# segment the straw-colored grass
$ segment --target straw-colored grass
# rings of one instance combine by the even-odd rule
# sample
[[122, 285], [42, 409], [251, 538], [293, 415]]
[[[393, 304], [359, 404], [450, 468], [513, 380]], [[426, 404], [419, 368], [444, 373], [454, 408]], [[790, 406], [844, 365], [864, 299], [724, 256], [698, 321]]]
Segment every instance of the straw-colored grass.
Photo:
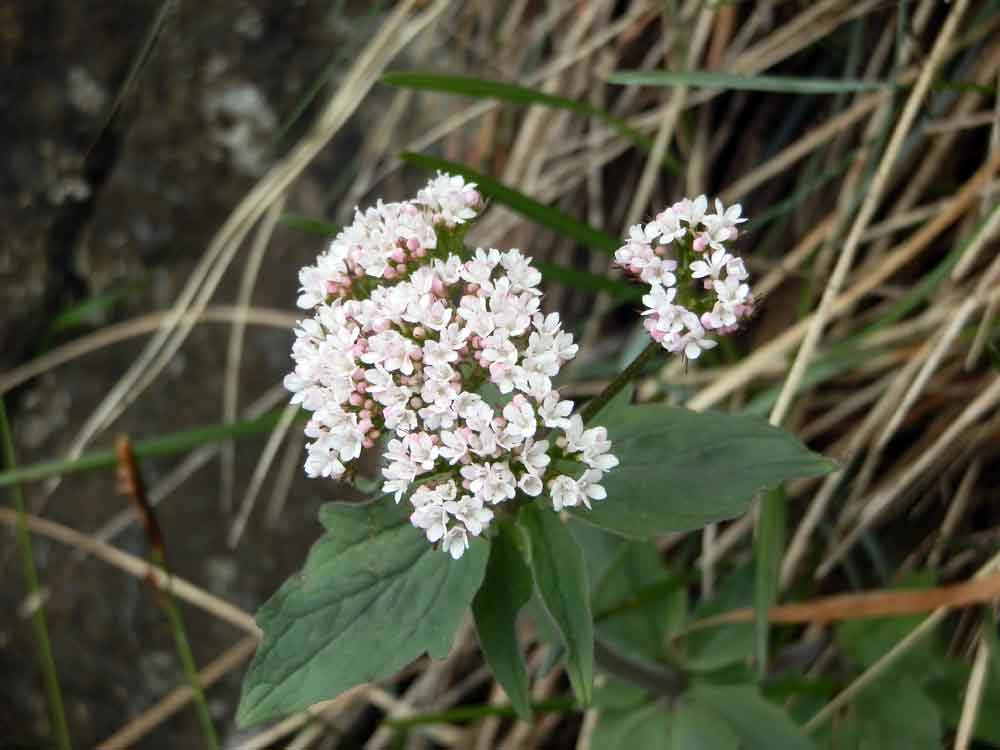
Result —
[[[949, 3], [825, 0], [819, 3], [585, 2], [410, 2], [398, 4], [340, 81], [301, 140], [251, 190], [214, 237], [170, 310], [115, 324], [0, 375], [0, 395], [103, 347], [146, 336], [144, 349], [80, 428], [68, 456], [75, 459], [151, 386], [198, 323], [230, 325], [224, 408], [201, 421], [234, 421], [240, 413], [239, 363], [254, 346], [254, 326], [292, 327], [294, 290], [288, 289], [288, 310], [255, 309], [251, 300], [260, 264], [284, 206], [297, 211], [295, 182], [350, 117], [363, 108], [381, 73], [391, 66], [452, 72], [513, 82], [603, 108], [649, 139], [647, 152], [601, 120], [550, 109], [400, 90], [361, 148], [358, 178], [330, 203], [341, 211], [398, 188], [401, 151], [432, 151], [491, 175], [527, 195], [614, 235], [692, 190], [740, 202], [751, 220], [738, 244], [754, 275], [760, 313], [725, 358], [691, 367], [665, 359], [638, 384], [639, 399], [677, 401], [694, 410], [746, 408], [783, 426], [840, 462], [839, 472], [786, 487], [790, 526], [781, 566], [780, 601], [846, 593], [858, 568], [865, 588], [886, 589], [898, 581], [880, 575], [858, 543], [905, 569], [934, 569], [945, 584], [996, 571], [997, 561], [969, 539], [997, 538], [1000, 524], [994, 501], [1000, 430], [1000, 384], [995, 363], [1000, 305], [997, 186], [1000, 163], [1000, 17], [964, 0]], [[449, 662], [419, 664], [398, 681], [360, 687], [265, 730], [239, 747], [341, 747], [337, 739], [370, 706], [388, 720], [433, 713], [474, 702], [503, 706], [503, 694], [482, 668], [473, 628], [463, 627]], [[234, 476], [234, 444], [206, 446], [186, 459], [150, 493], [152, 504], [164, 501], [198, 468], [221, 453], [224, 508], [242, 495], [228, 539], [237, 544], [272, 476], [268, 518], [281, 514], [303, 445], [289, 408], [256, 459], [256, 469], [244, 484]], [[601, 361], [618, 360], [638, 321], [630, 309], [610, 297], [553, 285], [546, 296], [582, 335], [581, 360], [565, 390], [578, 399], [595, 393], [614, 375]], [[413, 728], [414, 747], [485, 748], [590, 747], [598, 711], [583, 716], [555, 712], [526, 725], [494, 714], [463, 724], [430, 724]], [[854, 677], [805, 727], [821, 728], [934, 627], [952, 627], [952, 654], [963, 655], [972, 668], [953, 744], [968, 749], [989, 671], [987, 646], [976, 628], [957, 628], [950, 609], [940, 608], [866, 672]], [[640, 68], [869, 80], [884, 87], [819, 96], [705, 89], [687, 85], [635, 88], [607, 84], [611, 71]], [[496, 204], [470, 235], [472, 243], [521, 246], [533, 257], [611, 275], [607, 259]], [[249, 614], [175, 577], [160, 582], [182, 600], [236, 626], [245, 636], [202, 668], [207, 690], [251, 654], [256, 628]], [[750, 516], [704, 530], [694, 599], [711, 593], [721, 573], [752, 554], [754, 519]], [[110, 542], [130, 519], [120, 514], [89, 535], [32, 515], [28, 529], [99, 558], [132, 576], [160, 575]], [[110, 750], [139, 744], [191, 701], [191, 691], [180, 686], [100, 745]], [[218, 298], [218, 287], [248, 235], [254, 239], [232, 304]], [[556, 668], [533, 681], [538, 702], [566, 693], [562, 675]], [[660, 545], [665, 566], [690, 565], [692, 548], [671, 537]], [[807, 667], [815, 674], [841, 675], [835, 646]], [[434, 126], [417, 135], [407, 130], [408, 111], [435, 112]], [[545, 657], [537, 633], [525, 626], [529, 663], [541, 669]], [[782, 631], [800, 645], [822, 638], [825, 625]], [[393, 747], [395, 731], [382, 723], [364, 747]], [[280, 397], [273, 392], [243, 412], [252, 417], [273, 408]], [[791, 198], [785, 212], [760, 228], [753, 219]], [[59, 583], [71, 570], [50, 570], [54, 595], [70, 595]], [[821, 187], [805, 190], [818, 174], [842, 164]], [[667, 155], [685, 166], [677, 175], [662, 166]], [[916, 521], [918, 531], [896, 536], [896, 527]], [[14, 524], [14, 514], [0, 508], [0, 523]], [[902, 37], [897, 22], [902, 7], [908, 10]], [[861, 58], [852, 62], [851, 44], [861, 44]]]

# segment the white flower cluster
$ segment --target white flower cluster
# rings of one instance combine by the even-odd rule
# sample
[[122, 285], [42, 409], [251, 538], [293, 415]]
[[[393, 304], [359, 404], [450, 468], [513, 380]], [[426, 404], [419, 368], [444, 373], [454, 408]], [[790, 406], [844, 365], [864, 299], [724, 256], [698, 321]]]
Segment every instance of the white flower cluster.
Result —
[[362, 451], [386, 439], [383, 491], [393, 493], [398, 503], [407, 493], [414, 508], [410, 521], [457, 560], [493, 519], [493, 507], [514, 498], [518, 491], [535, 498], [547, 490], [556, 511], [606, 497], [598, 480], [617, 463], [604, 427], [585, 428], [571, 401], [561, 400], [551, 381], [578, 350], [557, 315], [539, 312], [541, 275], [519, 251], [477, 250], [469, 261], [438, 250], [440, 234], [472, 219], [482, 202], [474, 187], [458, 177], [439, 175], [411, 203], [385, 204], [356, 215], [354, 224], [341, 232], [315, 266], [303, 270], [301, 306], [314, 309], [313, 317], [299, 322], [292, 354], [296, 367], [284, 380], [293, 400], [313, 413], [304, 431], [310, 439], [305, 469], [309, 477], [342, 477]]
[[326, 252], [318, 256], [316, 265], [304, 267], [299, 274], [301, 288], [297, 306], [308, 310], [334, 297], [362, 297], [381, 280], [389, 281], [406, 277], [416, 268], [424, 264], [437, 247], [436, 226], [450, 228], [474, 219], [483, 203], [475, 185], [467, 183], [459, 176], [440, 174], [419, 192], [417, 200], [394, 203], [379, 203], [363, 212], [356, 208], [354, 222], [338, 233]]
[[[695, 359], [704, 351], [718, 345], [708, 334], [727, 334], [737, 330], [740, 320], [752, 314], [754, 300], [748, 284], [749, 275], [742, 259], [728, 251], [724, 244], [738, 237], [737, 225], [747, 220], [741, 217], [741, 206], [736, 204], [726, 209], [716, 198], [714, 214], [707, 214], [708, 199], [703, 195], [693, 200], [685, 199], [664, 210], [647, 224], [631, 226], [626, 243], [615, 252], [616, 262], [651, 288], [643, 297], [645, 326], [653, 338], [669, 352], [682, 352], [686, 358]], [[687, 291], [683, 284], [692, 281], [711, 295], [692, 294], [691, 299], [677, 300], [678, 288]]]

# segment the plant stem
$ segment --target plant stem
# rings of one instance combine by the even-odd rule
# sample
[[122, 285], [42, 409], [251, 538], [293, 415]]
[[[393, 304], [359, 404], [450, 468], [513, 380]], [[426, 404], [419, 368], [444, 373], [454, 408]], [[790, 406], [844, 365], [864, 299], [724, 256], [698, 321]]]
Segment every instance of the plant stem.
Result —
[[659, 343], [652, 341], [602, 392], [585, 405], [580, 414], [585, 424], [595, 416], [598, 412], [642, 371], [645, 367], [662, 349]]
[[[18, 545], [21, 558], [25, 585], [33, 605], [32, 622], [38, 652], [37, 657], [43, 675], [53, 732], [60, 750], [70, 750], [71, 744], [56, 667], [51, 647], [31, 541], [25, 519], [25, 509], [20, 484], [13, 484], [12, 489], [18, 518], [17, 531]], [[3, 443], [4, 463], [11, 471], [15, 468], [16, 459], [4, 401], [0, 397], [0, 431]]]
[[666, 697], [672, 701], [681, 695], [686, 687], [686, 678], [682, 673], [669, 666], [642, 661], [623, 654], [600, 638], [596, 638], [594, 643], [596, 664], [605, 672], [646, 690], [653, 694]]

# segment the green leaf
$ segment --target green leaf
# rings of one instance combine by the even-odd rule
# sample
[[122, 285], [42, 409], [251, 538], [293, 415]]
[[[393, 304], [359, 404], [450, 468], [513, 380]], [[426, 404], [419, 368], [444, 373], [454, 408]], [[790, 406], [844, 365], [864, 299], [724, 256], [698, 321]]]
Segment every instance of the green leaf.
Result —
[[709, 709], [684, 699], [674, 712], [670, 746], [672, 750], [738, 750], [743, 747], [740, 738], [731, 728]]
[[598, 723], [591, 738], [590, 750], [635, 750], [667, 747], [670, 735], [670, 724], [673, 719], [669, 706], [663, 701], [654, 701], [626, 711], [602, 710]]
[[325, 237], [334, 237], [340, 232], [341, 227], [321, 219], [304, 215], [291, 213], [286, 213], [281, 215], [278, 221], [279, 224], [295, 231]]
[[641, 287], [579, 269], [563, 266], [546, 261], [536, 259], [532, 262], [546, 281], [581, 290], [607, 293], [612, 297], [621, 301], [639, 299], [644, 293]]
[[703, 683], [694, 685], [689, 693], [694, 705], [712, 713], [740, 739], [739, 747], [743, 750], [812, 750], [815, 746], [792, 721], [785, 712], [762, 697], [756, 687], [745, 685], [712, 685]]
[[574, 240], [589, 248], [612, 256], [621, 243], [618, 239], [601, 231], [558, 210], [530, 198], [489, 176], [471, 169], [461, 164], [437, 157], [405, 151], [400, 157], [404, 161], [429, 171], [440, 170], [460, 175], [475, 183], [483, 193], [521, 215], [564, 236]]
[[519, 519], [530, 540], [530, 561], [537, 590], [544, 605], [561, 631], [567, 650], [567, 671], [575, 694], [582, 705], [587, 706], [591, 702], [593, 686], [594, 638], [587, 571], [581, 549], [557, 514], [534, 503], [522, 509]]
[[770, 607], [774, 604], [778, 591], [781, 561], [785, 542], [786, 520], [786, 499], [783, 489], [781, 485], [762, 497], [759, 512], [758, 531], [755, 542], [756, 569], [754, 607], [755, 611], [756, 655], [758, 674], [763, 678], [767, 667], [769, 651], [769, 627], [768, 614]]
[[516, 624], [518, 613], [531, 597], [533, 590], [532, 574], [521, 553], [525, 545], [520, 528], [507, 521], [500, 521], [499, 532], [492, 540], [489, 560], [483, 585], [474, 599], [472, 608], [483, 653], [495, 676], [507, 694], [516, 713], [523, 721], [530, 721], [532, 716], [530, 687], [524, 658], [517, 639]]
[[[969, 665], [963, 662], [939, 658], [940, 664], [935, 665], [934, 671], [927, 683], [925, 690], [939, 710], [946, 725], [953, 729], [958, 725], [963, 709], [963, 700], [971, 671]], [[1000, 705], [1000, 680], [990, 676], [987, 681], [976, 723], [974, 737], [1000, 747], [1000, 712], [988, 708]], [[892, 692], [886, 684], [880, 683], [882, 689], [888, 694]]]
[[[535, 89], [507, 82], [465, 76], [419, 72], [388, 72], [382, 76], [382, 82], [392, 86], [460, 95], [483, 99], [496, 99], [518, 105], [536, 105], [569, 111], [585, 116], [599, 119], [644, 150], [651, 151], [652, 144], [649, 138], [627, 125], [625, 121], [587, 102], [554, 95]], [[680, 173], [679, 165], [673, 158], [664, 157], [665, 165], [676, 174]]]
[[[863, 670], [872, 666], [906, 637], [926, 618], [922, 615], [870, 618], [843, 622], [836, 628], [835, 639], [844, 656], [857, 668]], [[922, 636], [919, 642], [911, 645], [881, 676], [891, 682], [904, 675], [918, 680], [928, 674], [928, 665], [940, 661], [941, 650], [936, 631], [932, 630]], [[934, 576], [929, 572], [925, 571], [911, 575], [893, 588], [900, 589], [918, 589], [934, 585]]]
[[[133, 445], [136, 458], [145, 458], [182, 453], [205, 444], [263, 434], [272, 430], [279, 419], [280, 411], [274, 411], [257, 418], [229, 423], [217, 424], [158, 436], [139, 441]], [[100, 450], [85, 454], [77, 459], [59, 459], [37, 463], [0, 473], [0, 487], [73, 473], [98, 470], [114, 466], [117, 460], [114, 450]]]
[[668, 575], [660, 558], [659, 552], [652, 542], [630, 540], [574, 520], [570, 525], [571, 531], [584, 552], [592, 585], [591, 595], [596, 631], [600, 638], [624, 653], [654, 660], [664, 658], [664, 636], [676, 629], [685, 614], [686, 594], [684, 583], [679, 577]]
[[245, 679], [237, 719], [242, 727], [288, 714], [334, 696], [358, 684], [387, 678], [426, 651], [434, 658], [446, 657], [465, 611], [482, 582], [488, 558], [488, 543], [474, 538], [469, 550], [457, 562], [433, 547], [409, 523], [406, 508], [385, 496], [365, 505], [327, 504], [319, 516], [327, 532], [312, 548], [303, 571], [287, 581], [261, 609], [256, 617], [264, 638]]
[[759, 75], [746, 75], [707, 71], [695, 71], [679, 72], [665, 71], [623, 70], [612, 73], [606, 80], [611, 84], [704, 88], [798, 94], [834, 94], [884, 89], [888, 84], [870, 81]]
[[1000, 639], [997, 632], [997, 618], [989, 607], [983, 607], [982, 637], [989, 656], [987, 680], [993, 683], [996, 687], [1000, 688]]
[[[683, 666], [688, 670], [701, 673], [711, 672], [737, 664], [746, 663], [753, 652], [755, 631], [753, 623], [737, 623], [699, 629], [686, 634], [681, 641]], [[739, 608], [751, 606], [754, 593], [754, 568], [748, 564], [729, 574], [722, 580], [714, 597], [700, 604], [694, 611], [692, 619], [696, 621]]]
[[630, 382], [625, 385], [612, 399], [607, 402], [593, 418], [595, 424], [601, 424], [607, 422], [616, 422], [627, 418], [627, 412], [631, 407], [634, 395], [635, 388], [634, 383]]
[[908, 679], [893, 680], [890, 688], [866, 689], [853, 701], [846, 722], [833, 728], [831, 747], [850, 747], [859, 750], [936, 750], [942, 746], [941, 718], [938, 709], [922, 689]]
[[603, 477], [608, 499], [595, 504], [592, 511], [576, 511], [577, 518], [624, 535], [640, 538], [695, 529], [744, 513], [755, 493], [789, 479], [827, 474], [836, 464], [808, 450], [790, 434], [753, 417], [693, 412], [682, 408], [659, 405], [641, 405], [618, 410], [603, 422], [613, 443], [612, 451], [622, 463]]
[[99, 325], [104, 315], [109, 312], [120, 303], [142, 289], [145, 284], [131, 283], [116, 287], [92, 296], [80, 302], [61, 310], [49, 325], [49, 334], [58, 334], [72, 329], [86, 326]]

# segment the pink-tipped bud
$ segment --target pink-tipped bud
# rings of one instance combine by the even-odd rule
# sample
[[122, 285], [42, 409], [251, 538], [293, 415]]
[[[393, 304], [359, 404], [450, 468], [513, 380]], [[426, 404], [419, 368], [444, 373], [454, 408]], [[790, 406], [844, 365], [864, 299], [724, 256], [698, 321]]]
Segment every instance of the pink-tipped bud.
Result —
[[367, 437], [372, 440], [376, 440], [380, 437], [381, 433], [378, 429], [374, 427], [367, 432]]
[[367, 433], [371, 428], [372, 430], [373, 425], [370, 419], [364, 419], [359, 422], [358, 427], [360, 431]]
[[382, 274], [384, 278], [389, 279], [394, 279], [397, 274], [395, 270], [390, 266], [386, 268]]
[[403, 263], [405, 260], [405, 254], [402, 248], [397, 247], [389, 254], [389, 258], [399, 263]]
[[363, 402], [363, 398], [359, 393], [355, 392], [349, 396], [349, 402], [352, 406], [359, 407]]
[[707, 234], [701, 234], [696, 237], [693, 244], [693, 249], [697, 252], [703, 252], [708, 245], [709, 240]]
[[412, 237], [407, 240], [406, 245], [411, 252], [415, 252], [422, 248], [420, 241], [416, 237]]
[[373, 410], [375, 407], [375, 402], [371, 399], [366, 399], [364, 403], [364, 407], [369, 410]]
[[370, 449], [374, 448], [376, 443], [374, 438], [367, 437], [362, 440], [362, 444], [365, 449]]
[[405, 264], [401, 263], [399, 263], [396, 267], [396, 271], [401, 275], [405, 274], [407, 269], [406, 268]]
[[413, 331], [413, 336], [418, 339], [423, 339], [427, 335], [425, 329], [421, 326], [417, 326]]
[[420, 247], [413, 252], [415, 257], [419, 258], [423, 258], [427, 256], [427, 251], [424, 247]]

